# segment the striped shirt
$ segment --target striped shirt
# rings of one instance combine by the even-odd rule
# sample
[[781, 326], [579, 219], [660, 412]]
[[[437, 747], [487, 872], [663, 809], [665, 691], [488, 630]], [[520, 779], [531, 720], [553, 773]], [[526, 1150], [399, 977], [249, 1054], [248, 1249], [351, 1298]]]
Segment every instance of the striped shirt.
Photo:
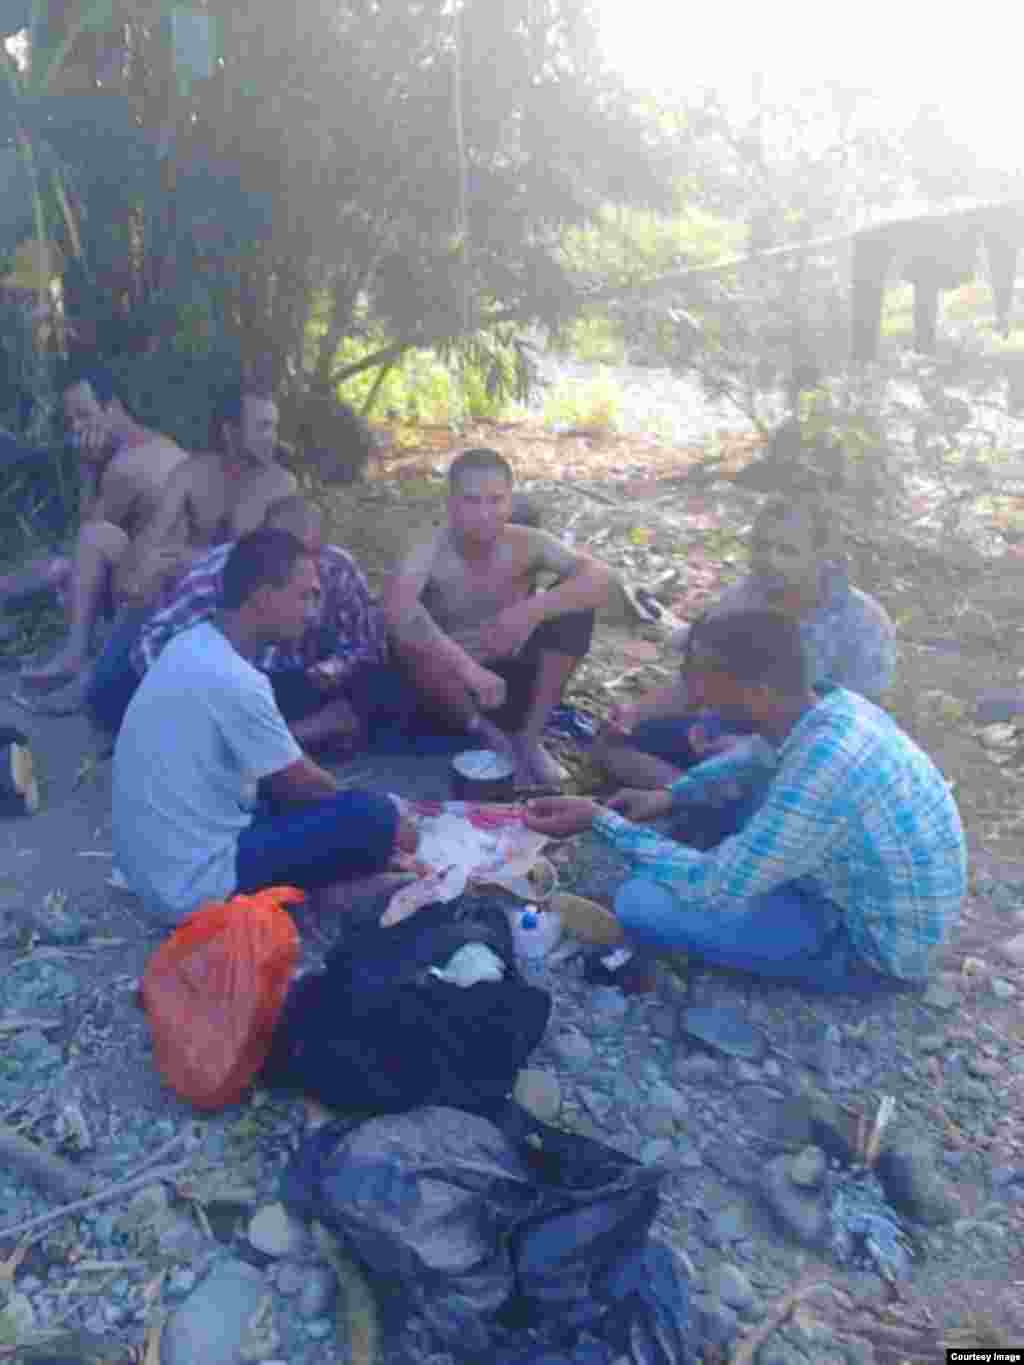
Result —
[[[267, 647], [252, 663], [264, 673], [306, 668], [325, 657], [341, 659], [343, 666], [337, 677], [338, 683], [360, 664], [383, 662], [386, 652], [386, 635], [382, 612], [372, 599], [364, 576], [351, 556], [337, 546], [323, 546], [317, 557], [320, 585], [319, 616], [296, 645]], [[141, 677], [155, 661], [168, 641], [185, 629], [213, 617], [220, 606], [222, 570], [235, 542], [222, 543], [197, 559], [168, 602], [145, 622], [130, 658]]]
[[[801, 717], [774, 753], [774, 773], [763, 802], [740, 832], [706, 853], [690, 849], [602, 808], [595, 816], [593, 829], [634, 863], [638, 872], [675, 892], [682, 908], [738, 913], [754, 898], [795, 880], [841, 909], [853, 947], [876, 970], [911, 982], [926, 979], [935, 947], [946, 939], [957, 922], [966, 885], [966, 847], [959, 815], [946, 781], [927, 756], [876, 705], [838, 687]], [[725, 753], [690, 770], [670, 788], [675, 804], [706, 796], [719, 783], [763, 774], [767, 745], [759, 741]]]

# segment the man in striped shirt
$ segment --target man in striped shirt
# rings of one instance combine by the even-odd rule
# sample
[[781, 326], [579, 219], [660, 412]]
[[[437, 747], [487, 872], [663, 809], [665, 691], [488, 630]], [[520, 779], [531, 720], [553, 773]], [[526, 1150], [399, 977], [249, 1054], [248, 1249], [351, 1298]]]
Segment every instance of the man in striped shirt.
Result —
[[[314, 748], [329, 742], [336, 748], [355, 747], [369, 713], [386, 702], [399, 685], [385, 665], [386, 639], [382, 612], [372, 599], [364, 576], [350, 555], [335, 545], [323, 545], [320, 509], [303, 497], [289, 496], [269, 505], [265, 525], [294, 534], [316, 558], [319, 580], [318, 611], [301, 639], [292, 644], [267, 646], [253, 660], [256, 667], [269, 676], [277, 704], [300, 744]], [[228, 541], [212, 548], [199, 558], [158, 610], [145, 619], [127, 654], [100, 660], [86, 695], [86, 705], [95, 724], [109, 734], [117, 733], [124, 711], [143, 677], [171, 639], [193, 625], [212, 618], [219, 609], [223, 570], [235, 542]]]
[[[603, 808], [585, 798], [543, 798], [528, 805], [527, 824], [556, 838], [591, 828], [631, 861], [635, 872], [615, 893], [614, 908], [629, 941], [653, 949], [684, 950], [709, 963], [781, 979], [809, 988], [869, 994], [888, 985], [922, 983], [929, 974], [935, 951], [957, 924], [966, 884], [966, 852], [962, 826], [948, 784], [926, 755], [879, 708], [853, 692], [837, 687], [821, 698], [812, 689], [798, 624], [779, 613], [748, 610], [699, 620], [688, 638], [683, 670], [696, 705], [734, 708], [749, 719], [752, 737], [692, 769], [665, 789], [624, 789]], [[689, 802], [710, 800], [723, 788], [762, 786], [769, 769], [767, 791], [741, 830], [709, 851], [697, 851], [634, 823], [679, 811]]]

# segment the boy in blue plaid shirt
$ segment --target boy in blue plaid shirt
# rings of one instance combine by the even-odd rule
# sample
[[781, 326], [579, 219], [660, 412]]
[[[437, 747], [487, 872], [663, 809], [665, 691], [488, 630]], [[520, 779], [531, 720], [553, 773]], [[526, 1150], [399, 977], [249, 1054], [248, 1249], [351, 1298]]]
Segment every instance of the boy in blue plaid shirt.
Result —
[[[966, 851], [961, 821], [948, 784], [926, 755], [876, 705], [840, 687], [820, 697], [812, 690], [798, 625], [782, 614], [750, 610], [702, 619], [690, 633], [683, 667], [694, 704], [745, 714], [752, 734], [660, 790], [625, 789], [604, 808], [585, 798], [543, 798], [529, 804], [527, 822], [555, 838], [591, 828], [633, 862], [635, 875], [618, 889], [613, 906], [629, 940], [655, 949], [684, 950], [708, 962], [819, 989], [868, 993], [892, 985], [924, 982], [936, 947], [949, 937], [957, 921], [966, 885]], [[697, 851], [634, 823], [680, 811], [690, 802], [706, 802], [737, 787], [757, 793], [750, 817], [738, 832], [708, 851]]]

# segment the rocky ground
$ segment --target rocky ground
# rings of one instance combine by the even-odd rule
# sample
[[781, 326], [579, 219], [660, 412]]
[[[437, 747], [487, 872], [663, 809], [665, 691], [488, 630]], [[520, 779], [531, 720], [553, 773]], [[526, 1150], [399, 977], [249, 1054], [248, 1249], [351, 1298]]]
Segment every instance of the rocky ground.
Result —
[[[870, 1003], [811, 997], [674, 960], [661, 966], [655, 991], [634, 997], [584, 983], [574, 955], [541, 971], [555, 1001], [550, 1029], [518, 1091], [542, 1115], [666, 1167], [659, 1228], [686, 1259], [694, 1292], [694, 1334], [704, 1363], [756, 1361], [761, 1365], [941, 1361], [943, 1341], [969, 1347], [1024, 1342], [1024, 1143], [1022, 1139], [1024, 944], [1024, 855], [1019, 854], [1019, 747], [1012, 719], [1000, 745], [986, 744], [973, 712], [980, 686], [1017, 684], [1019, 569], [1014, 562], [935, 556], [866, 540], [853, 546], [859, 581], [879, 592], [898, 620], [905, 647], [891, 707], [955, 781], [972, 839], [973, 881], [962, 932], [927, 992]], [[0, 1163], [0, 1358], [164, 1365], [233, 1365], [244, 1360], [306, 1365], [374, 1359], [373, 1309], [349, 1263], [275, 1207], [278, 1176], [306, 1127], [304, 1106], [260, 1092], [213, 1116], [194, 1113], [160, 1086], [135, 991], [157, 937], [129, 897], [109, 887], [109, 765], [94, 760], [82, 718], [41, 719], [4, 708], [0, 719], [26, 726], [44, 774], [41, 815], [0, 825], [0, 1124], [70, 1165], [29, 1181], [23, 1163]], [[514, 454], [554, 529], [608, 556], [633, 583], [653, 584], [667, 613], [684, 616], [743, 565], [738, 543], [754, 501], [726, 488], [690, 496], [682, 483], [694, 455], [649, 441], [494, 430], [480, 434]], [[374, 567], [411, 523], [438, 515], [436, 464], [445, 458], [449, 438], [395, 463], [335, 508], [339, 534]], [[897, 1248], [834, 1245], [830, 1210], [845, 1172], [834, 1165], [874, 1120], [884, 1095], [896, 1102], [883, 1147], [901, 1154], [882, 1194], [903, 1231]], [[592, 659], [576, 680], [574, 701], [593, 710], [670, 669], [661, 625], [619, 621], [604, 624]], [[589, 836], [555, 851], [563, 885], [606, 901], [622, 867]], [[43, 1226], [32, 1223], [80, 1194], [79, 1184], [100, 1200]], [[409, 795], [441, 795], [439, 771], [407, 774]], [[580, 753], [565, 752], [581, 790], [594, 778]], [[381, 771], [359, 778], [398, 787]]]

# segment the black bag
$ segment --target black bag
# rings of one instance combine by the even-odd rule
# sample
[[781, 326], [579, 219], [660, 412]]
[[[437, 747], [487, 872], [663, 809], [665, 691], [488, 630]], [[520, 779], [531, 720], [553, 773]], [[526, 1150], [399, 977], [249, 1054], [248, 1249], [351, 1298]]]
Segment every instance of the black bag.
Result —
[[495, 1116], [498, 1124], [453, 1109], [433, 1107], [357, 1125], [330, 1124], [308, 1137], [285, 1172], [280, 1196], [296, 1215], [320, 1220], [369, 1271], [387, 1331], [386, 1358], [395, 1365], [571, 1365], [683, 1365], [695, 1358], [687, 1341], [688, 1297], [685, 1276], [669, 1248], [648, 1238], [663, 1173], [589, 1138], [549, 1128], [511, 1104]]
[[[514, 1086], [516, 1075], [543, 1036], [550, 1011], [550, 998], [544, 991], [526, 984], [518, 973], [506, 914], [494, 898], [466, 897], [459, 903], [427, 906], [402, 923], [383, 930], [376, 924], [355, 930], [329, 954], [323, 971], [297, 980], [285, 1003], [262, 1079], [266, 1085], [302, 1090], [331, 1108], [393, 1114], [427, 1104], [446, 1105], [486, 1114], [500, 1107]], [[428, 969], [444, 966], [458, 948], [473, 941], [487, 944], [505, 964], [504, 979], [462, 987], [437, 978]]]

